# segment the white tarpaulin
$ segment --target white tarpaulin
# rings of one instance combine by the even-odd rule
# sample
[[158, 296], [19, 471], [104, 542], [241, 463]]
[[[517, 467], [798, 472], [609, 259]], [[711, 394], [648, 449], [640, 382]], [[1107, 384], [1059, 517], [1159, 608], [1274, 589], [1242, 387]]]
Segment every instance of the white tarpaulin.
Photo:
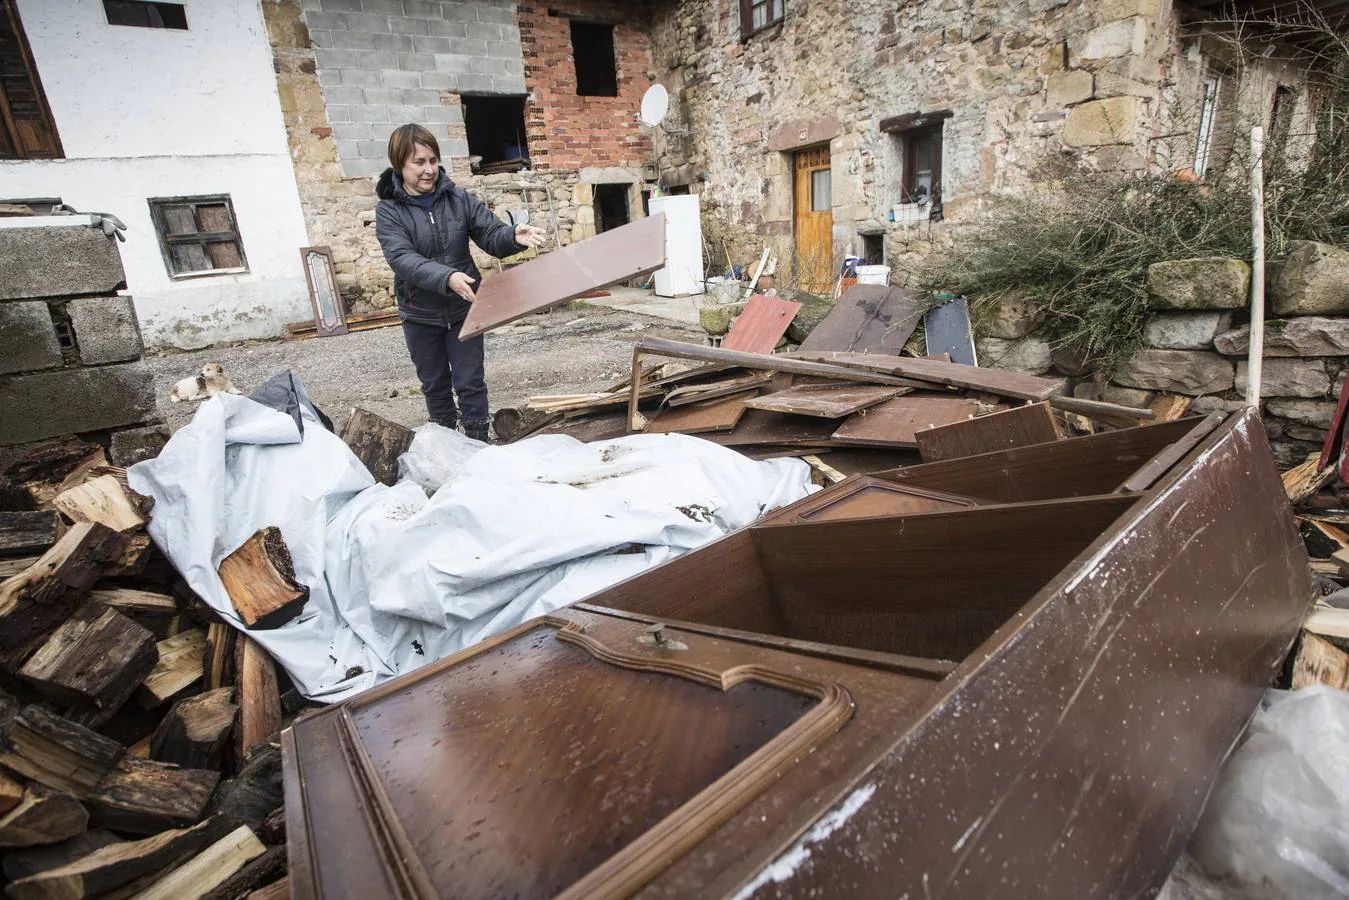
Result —
[[[347, 446], [302, 406], [303, 438], [292, 417], [244, 397], [221, 394], [204, 403], [191, 423], [177, 432], [158, 457], [128, 470], [131, 488], [155, 499], [148, 532], [198, 594], [224, 618], [242, 628], [216, 572], [220, 561], [263, 526], [278, 526], [293, 557], [297, 578], [312, 591], [302, 615], [278, 629], [248, 632], [282, 664], [305, 696], [333, 702], [597, 591], [752, 522], [768, 509], [797, 500], [811, 491], [808, 466], [796, 459], [756, 462], [710, 442], [683, 435], [638, 435], [586, 445], [566, 436], [540, 436], [502, 447], [485, 447], [435, 425], [423, 426], [400, 468], [411, 476], [392, 488], [376, 483]], [[421, 485], [446, 479], [429, 500]]]

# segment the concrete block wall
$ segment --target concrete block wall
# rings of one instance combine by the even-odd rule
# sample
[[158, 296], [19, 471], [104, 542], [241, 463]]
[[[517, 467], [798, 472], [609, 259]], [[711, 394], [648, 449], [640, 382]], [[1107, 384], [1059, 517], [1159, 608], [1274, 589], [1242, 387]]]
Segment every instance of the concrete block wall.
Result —
[[394, 127], [410, 122], [422, 123], [436, 132], [445, 158], [468, 156], [459, 94], [525, 95], [526, 87], [520, 36], [510, 0], [303, 0], [304, 20], [313, 48], [316, 69], [343, 176], [375, 176], [386, 167], [387, 138]]
[[88, 224], [0, 228], [0, 446], [12, 446], [73, 433], [107, 433], [156, 421], [152, 374], [141, 361], [143, 346], [132, 298], [115, 292], [126, 283], [116, 241]]

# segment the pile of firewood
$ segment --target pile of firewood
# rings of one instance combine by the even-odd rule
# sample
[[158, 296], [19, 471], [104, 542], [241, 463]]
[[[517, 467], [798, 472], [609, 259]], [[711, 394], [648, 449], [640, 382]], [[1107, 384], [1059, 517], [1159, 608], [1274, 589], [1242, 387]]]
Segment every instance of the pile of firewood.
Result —
[[[102, 448], [69, 438], [42, 445], [0, 474], [0, 865], [5, 893], [12, 898], [152, 897], [165, 898], [285, 896], [286, 857], [278, 731], [304, 706], [260, 646], [222, 621], [193, 592], [145, 534], [147, 500], [128, 489], [124, 470], [108, 465]], [[221, 564], [221, 577], [249, 628], [275, 627], [298, 614], [308, 591], [294, 582], [285, 549], [274, 529], [264, 529]]]
[[1312, 571], [1317, 584], [1318, 599], [1305, 621], [1286, 674], [1289, 686], [1295, 689], [1316, 684], [1325, 684], [1342, 689], [1349, 689], [1349, 485], [1340, 480], [1335, 460], [1322, 461], [1320, 453], [1310, 455], [1304, 463], [1284, 473], [1283, 482], [1309, 554]]

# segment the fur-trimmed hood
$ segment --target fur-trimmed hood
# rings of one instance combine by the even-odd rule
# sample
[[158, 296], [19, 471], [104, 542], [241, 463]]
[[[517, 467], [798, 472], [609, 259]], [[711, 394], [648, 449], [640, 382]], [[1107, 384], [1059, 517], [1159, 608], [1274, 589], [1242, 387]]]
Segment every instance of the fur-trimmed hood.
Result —
[[[411, 197], [405, 190], [401, 174], [395, 171], [392, 167], [387, 167], [377, 181], [376, 190], [377, 196], [383, 200], [399, 200], [403, 202], [411, 202]], [[439, 176], [435, 190], [436, 195], [453, 190], [456, 185], [441, 166], [439, 170]]]

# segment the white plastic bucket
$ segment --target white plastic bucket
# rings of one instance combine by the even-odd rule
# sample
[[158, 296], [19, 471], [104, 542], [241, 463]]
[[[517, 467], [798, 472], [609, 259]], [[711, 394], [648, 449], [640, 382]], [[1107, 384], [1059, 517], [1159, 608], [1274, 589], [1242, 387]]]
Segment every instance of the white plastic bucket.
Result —
[[738, 302], [745, 287], [743, 282], [729, 279], [714, 278], [705, 282], [706, 292], [705, 305], [720, 305]]
[[890, 267], [886, 266], [858, 266], [856, 270], [858, 283], [862, 284], [889, 285]]

